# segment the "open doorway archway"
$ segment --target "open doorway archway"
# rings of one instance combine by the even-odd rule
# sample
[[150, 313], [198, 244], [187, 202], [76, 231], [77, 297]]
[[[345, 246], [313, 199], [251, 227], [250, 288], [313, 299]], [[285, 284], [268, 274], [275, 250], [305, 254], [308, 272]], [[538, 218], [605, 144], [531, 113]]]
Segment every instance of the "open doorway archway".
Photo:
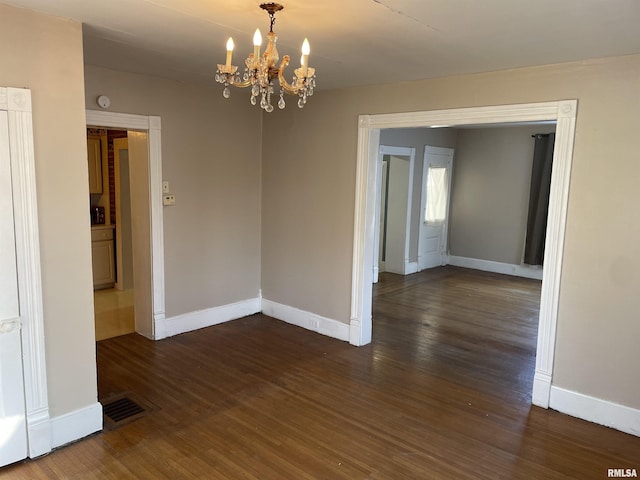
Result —
[[86, 126], [93, 126], [142, 131], [148, 133], [149, 183], [149, 199], [151, 246], [151, 304], [152, 318], [146, 319], [140, 333], [152, 339], [164, 338], [164, 333], [158, 330], [157, 326], [162, 325], [165, 315], [164, 266], [164, 248], [162, 198], [161, 127], [161, 117], [86, 110]]
[[361, 115], [359, 119], [352, 275], [352, 286], [350, 328], [350, 344], [363, 345], [371, 342], [372, 324], [372, 292], [375, 210], [377, 175], [376, 163], [381, 129], [390, 128], [430, 127], [546, 121], [556, 121], [556, 135], [547, 230], [536, 357], [536, 368], [533, 385], [532, 404], [548, 408], [552, 380], [560, 281], [562, 266], [567, 207], [577, 108], [577, 100], [482, 107], [376, 115]]

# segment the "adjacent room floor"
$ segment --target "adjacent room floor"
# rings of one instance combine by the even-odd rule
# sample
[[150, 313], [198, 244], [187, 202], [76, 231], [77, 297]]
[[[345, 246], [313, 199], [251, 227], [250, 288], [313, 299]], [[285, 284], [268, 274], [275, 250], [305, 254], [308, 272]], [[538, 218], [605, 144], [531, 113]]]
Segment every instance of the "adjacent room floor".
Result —
[[7, 478], [220, 479], [499, 479], [603, 479], [609, 468], [640, 468], [640, 438], [530, 405], [540, 282], [445, 266], [405, 277], [385, 274], [374, 288], [374, 336], [372, 344], [358, 348], [259, 314], [156, 342], [131, 334], [98, 342], [99, 397], [102, 402], [124, 395], [147, 410], [121, 423], [105, 422], [105, 431], [39, 459], [0, 470]]
[[98, 290], [94, 290], [94, 302], [95, 324], [96, 340], [98, 341], [135, 332], [134, 307], [133, 300], [134, 302], [133, 290], [120, 290], [113, 288], [108, 289]]

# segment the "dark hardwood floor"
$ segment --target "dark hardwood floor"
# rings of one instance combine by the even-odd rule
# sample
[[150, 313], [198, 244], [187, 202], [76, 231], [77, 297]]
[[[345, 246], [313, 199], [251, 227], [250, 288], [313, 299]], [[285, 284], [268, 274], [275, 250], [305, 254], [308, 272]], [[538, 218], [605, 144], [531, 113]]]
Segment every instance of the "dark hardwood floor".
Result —
[[101, 401], [124, 391], [151, 408], [145, 416], [56, 451], [43, 458], [0, 469], [0, 478], [154, 479], [605, 479], [609, 468], [640, 468], [640, 438], [530, 405], [540, 289], [540, 282], [445, 266], [406, 277], [384, 274], [374, 289], [374, 336], [372, 344], [359, 348], [259, 315], [155, 342], [133, 334], [98, 342], [99, 394]]

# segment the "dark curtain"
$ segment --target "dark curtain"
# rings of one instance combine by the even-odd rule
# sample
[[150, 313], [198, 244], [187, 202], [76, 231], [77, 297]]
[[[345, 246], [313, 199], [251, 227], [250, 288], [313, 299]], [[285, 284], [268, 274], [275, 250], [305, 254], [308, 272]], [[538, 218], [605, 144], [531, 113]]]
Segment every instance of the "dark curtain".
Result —
[[534, 135], [535, 140], [534, 155], [532, 169], [527, 228], [524, 256], [524, 263], [530, 265], [542, 265], [543, 261], [549, 201], [555, 133], [539, 134]]

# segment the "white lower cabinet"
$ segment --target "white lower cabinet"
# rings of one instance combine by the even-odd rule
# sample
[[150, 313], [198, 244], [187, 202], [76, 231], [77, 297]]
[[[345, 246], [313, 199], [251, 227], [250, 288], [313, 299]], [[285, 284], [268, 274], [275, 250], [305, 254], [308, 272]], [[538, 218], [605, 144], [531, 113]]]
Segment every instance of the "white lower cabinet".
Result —
[[96, 226], [92, 227], [92, 255], [93, 281], [94, 289], [114, 287], [115, 281], [115, 264], [113, 234], [113, 225], [106, 225], [104, 226]]

